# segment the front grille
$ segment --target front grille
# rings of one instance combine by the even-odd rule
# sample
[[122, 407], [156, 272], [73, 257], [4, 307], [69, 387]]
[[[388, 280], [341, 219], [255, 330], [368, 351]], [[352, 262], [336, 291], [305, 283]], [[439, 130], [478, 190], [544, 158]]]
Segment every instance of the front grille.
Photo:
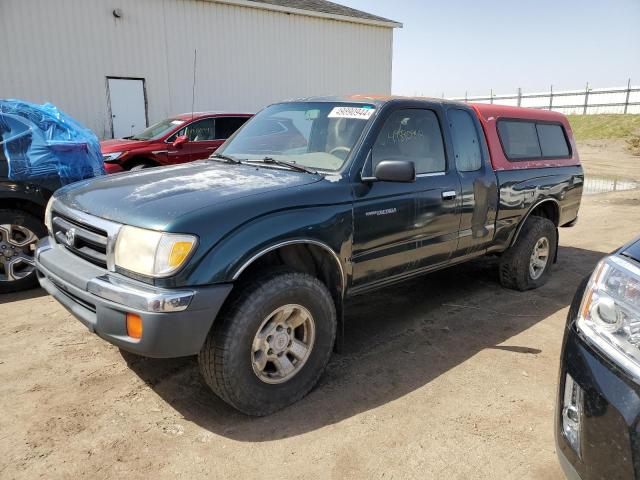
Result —
[[66, 247], [69, 251], [94, 264], [106, 268], [107, 266], [107, 257], [106, 259], [108, 237], [107, 232], [90, 225], [85, 224], [65, 216], [57, 212], [52, 212], [52, 224], [53, 232], [56, 242]]

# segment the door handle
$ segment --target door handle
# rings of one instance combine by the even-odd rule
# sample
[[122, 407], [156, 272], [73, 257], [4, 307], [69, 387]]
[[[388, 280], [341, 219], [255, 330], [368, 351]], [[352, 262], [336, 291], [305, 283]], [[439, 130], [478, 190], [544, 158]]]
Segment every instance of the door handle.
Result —
[[456, 198], [456, 191], [443, 191], [442, 194], [442, 199], [445, 200], [452, 200]]

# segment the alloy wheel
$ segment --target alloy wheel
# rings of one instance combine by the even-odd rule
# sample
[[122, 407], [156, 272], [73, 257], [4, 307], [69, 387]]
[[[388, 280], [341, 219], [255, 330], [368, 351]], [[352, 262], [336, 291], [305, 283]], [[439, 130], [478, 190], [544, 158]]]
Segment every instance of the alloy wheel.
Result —
[[10, 282], [20, 280], [30, 275], [35, 270], [35, 261], [34, 256], [36, 245], [38, 238], [36, 234], [27, 228], [21, 225], [9, 224], [2, 224], [0, 227], [0, 281]]
[[315, 335], [315, 323], [312, 315], [305, 307], [295, 304], [289, 304], [278, 308], [266, 317], [261, 324], [253, 340], [251, 352], [251, 359], [253, 370], [257, 377], [265, 383], [274, 384], [286, 382], [299, 372], [309, 357], [314, 345]]
[[550, 250], [549, 245], [549, 240], [545, 237], [541, 237], [535, 244], [530, 258], [529, 271], [530, 275], [533, 280], [539, 279], [542, 275], [546, 268], [549, 260], [549, 254]]

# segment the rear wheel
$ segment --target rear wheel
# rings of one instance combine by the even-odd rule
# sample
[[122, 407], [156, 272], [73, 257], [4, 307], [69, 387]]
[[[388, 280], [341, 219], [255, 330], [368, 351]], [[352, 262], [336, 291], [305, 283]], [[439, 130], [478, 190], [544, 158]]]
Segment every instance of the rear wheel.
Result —
[[38, 239], [46, 236], [46, 228], [40, 220], [31, 214], [20, 210], [0, 209], [0, 293], [14, 292], [31, 288], [37, 285], [34, 254]]
[[327, 288], [317, 278], [302, 273], [277, 271], [265, 274], [251, 283], [240, 285], [238, 293], [215, 323], [198, 357], [202, 375], [213, 391], [227, 403], [244, 413], [257, 416], [267, 415], [294, 403], [306, 395], [318, 381], [331, 355], [336, 333], [336, 317], [335, 306]]
[[553, 222], [546, 218], [531, 216], [526, 221], [515, 244], [502, 255], [500, 263], [500, 279], [503, 286], [522, 291], [537, 288], [545, 284], [548, 279], [557, 247], [557, 231]]

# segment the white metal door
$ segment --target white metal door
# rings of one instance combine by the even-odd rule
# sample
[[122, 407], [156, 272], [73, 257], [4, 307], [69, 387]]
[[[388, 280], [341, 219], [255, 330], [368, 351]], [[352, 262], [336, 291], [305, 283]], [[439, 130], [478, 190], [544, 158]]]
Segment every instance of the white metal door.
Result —
[[112, 126], [112, 131], [114, 138], [119, 138], [126, 137], [139, 132], [147, 127], [144, 88], [144, 81], [141, 79], [124, 79], [108, 78], [109, 97]]

